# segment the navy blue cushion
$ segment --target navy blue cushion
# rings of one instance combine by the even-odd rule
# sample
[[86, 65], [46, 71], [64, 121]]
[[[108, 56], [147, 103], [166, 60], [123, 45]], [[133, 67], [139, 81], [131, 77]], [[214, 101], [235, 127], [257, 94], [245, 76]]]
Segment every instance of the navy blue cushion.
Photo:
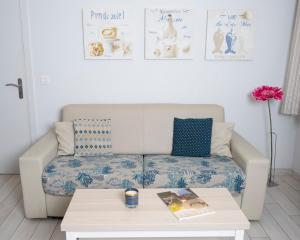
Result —
[[212, 118], [204, 119], [184, 119], [174, 118], [173, 140], [172, 155], [175, 156], [201, 157], [210, 157], [211, 145], [212, 125], [213, 121]]

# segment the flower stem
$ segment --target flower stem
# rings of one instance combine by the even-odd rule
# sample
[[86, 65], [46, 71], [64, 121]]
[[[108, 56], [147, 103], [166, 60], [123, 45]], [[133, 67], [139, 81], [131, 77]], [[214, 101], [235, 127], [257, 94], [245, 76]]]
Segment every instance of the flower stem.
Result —
[[273, 161], [273, 135], [272, 118], [270, 106], [270, 100], [268, 100], [268, 107], [269, 115], [270, 137], [270, 158], [271, 158], [269, 174], [269, 181], [268, 179], [269, 185], [272, 181], [272, 177]]

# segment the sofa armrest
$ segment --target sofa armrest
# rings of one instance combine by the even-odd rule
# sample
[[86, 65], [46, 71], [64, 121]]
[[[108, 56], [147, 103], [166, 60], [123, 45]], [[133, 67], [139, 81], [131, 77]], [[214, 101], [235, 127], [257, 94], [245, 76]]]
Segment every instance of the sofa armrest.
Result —
[[27, 218], [47, 218], [47, 212], [45, 200], [45, 195], [42, 184], [42, 173], [45, 166], [56, 156], [58, 143], [57, 142], [56, 136], [53, 130], [51, 130], [41, 138], [26, 151], [19, 159], [21, 180], [23, 195], [25, 214]]
[[260, 219], [262, 213], [267, 183], [268, 172], [270, 163], [268, 159], [264, 157], [261, 153], [257, 151], [255, 147], [248, 142], [241, 136], [234, 131], [231, 142], [231, 148], [233, 159], [242, 167], [246, 174], [246, 178], [245, 189], [243, 194], [242, 203], [241, 207], [246, 216], [251, 220], [256, 220]]

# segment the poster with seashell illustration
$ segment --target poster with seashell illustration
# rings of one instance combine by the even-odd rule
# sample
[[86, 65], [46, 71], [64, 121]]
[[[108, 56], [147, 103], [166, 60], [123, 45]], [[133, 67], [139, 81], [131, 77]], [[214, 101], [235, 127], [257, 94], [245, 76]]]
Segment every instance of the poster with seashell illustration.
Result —
[[163, 8], [150, 8], [145, 10], [145, 59], [192, 59], [192, 50], [193, 22], [192, 9], [174, 8], [169, 9]]
[[101, 8], [97, 9], [93, 8], [83, 8], [83, 19], [84, 43], [85, 59], [130, 59], [132, 56], [132, 43], [130, 23], [129, 14], [129, 10], [122, 8]]
[[253, 58], [254, 42], [254, 32], [253, 15], [252, 11], [246, 10], [209, 10], [207, 16], [207, 29], [206, 52], [206, 60], [250, 60]]

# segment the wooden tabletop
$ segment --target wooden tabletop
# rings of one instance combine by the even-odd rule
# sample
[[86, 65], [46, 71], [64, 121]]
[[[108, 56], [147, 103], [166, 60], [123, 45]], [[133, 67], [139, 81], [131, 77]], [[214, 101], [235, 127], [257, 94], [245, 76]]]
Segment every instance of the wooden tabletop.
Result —
[[249, 222], [227, 189], [219, 188], [193, 188], [192, 190], [201, 198], [206, 201], [215, 212], [214, 214], [180, 221], [171, 213], [163, 202], [157, 195], [157, 193], [175, 189], [139, 189], [139, 206], [134, 209], [127, 208], [124, 203], [124, 190], [120, 189], [77, 189], [68, 208], [61, 225], [61, 230], [70, 232], [89, 231], [149, 231], [181, 231], [204, 230], [241, 230], [248, 229], [250, 225]]

